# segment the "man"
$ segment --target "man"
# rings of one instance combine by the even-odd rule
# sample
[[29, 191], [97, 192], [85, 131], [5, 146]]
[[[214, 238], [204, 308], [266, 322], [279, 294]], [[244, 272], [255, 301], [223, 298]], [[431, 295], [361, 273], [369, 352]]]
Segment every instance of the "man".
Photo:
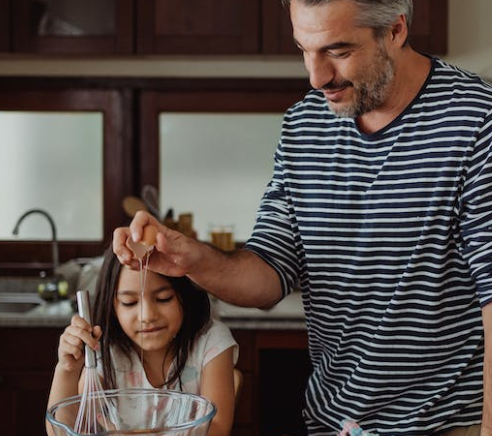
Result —
[[[302, 290], [313, 370], [307, 388], [305, 418], [310, 435], [346, 435], [350, 426], [374, 435], [415, 435], [492, 436], [490, 379], [492, 270], [492, 89], [477, 77], [412, 50], [407, 38], [412, 11], [412, 0], [290, 0], [290, 9], [295, 41], [301, 50], [313, 90], [286, 113], [275, 161], [274, 174], [262, 200], [254, 232], [244, 249], [227, 255], [161, 226], [149, 267], [171, 275], [186, 275], [219, 298], [242, 306], [271, 307], [299, 284]], [[147, 214], [137, 214], [130, 227], [115, 230], [114, 249], [121, 261], [134, 267], [124, 243], [130, 232], [138, 241], [146, 224], [158, 224]]]

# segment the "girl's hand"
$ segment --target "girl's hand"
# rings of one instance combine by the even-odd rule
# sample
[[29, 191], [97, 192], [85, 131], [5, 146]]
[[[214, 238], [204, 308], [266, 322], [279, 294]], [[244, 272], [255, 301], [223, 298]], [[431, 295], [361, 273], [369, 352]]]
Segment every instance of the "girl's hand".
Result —
[[84, 319], [77, 315], [74, 315], [71, 320], [71, 324], [64, 331], [60, 338], [58, 352], [58, 365], [66, 372], [80, 372], [84, 364], [84, 349], [86, 344], [96, 350], [102, 332], [99, 326], [91, 327]]

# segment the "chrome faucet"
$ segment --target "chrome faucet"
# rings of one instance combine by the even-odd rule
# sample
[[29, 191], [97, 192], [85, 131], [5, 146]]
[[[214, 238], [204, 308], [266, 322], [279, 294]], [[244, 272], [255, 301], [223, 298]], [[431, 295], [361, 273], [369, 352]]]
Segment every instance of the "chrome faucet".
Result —
[[13, 234], [17, 236], [19, 232], [19, 228], [21, 223], [28, 215], [35, 214], [40, 214], [44, 216], [49, 222], [51, 228], [52, 236], [52, 247], [53, 269], [54, 273], [59, 264], [59, 256], [57, 236], [56, 227], [53, 219], [49, 213], [41, 209], [32, 209], [25, 212], [18, 220], [13, 230]]

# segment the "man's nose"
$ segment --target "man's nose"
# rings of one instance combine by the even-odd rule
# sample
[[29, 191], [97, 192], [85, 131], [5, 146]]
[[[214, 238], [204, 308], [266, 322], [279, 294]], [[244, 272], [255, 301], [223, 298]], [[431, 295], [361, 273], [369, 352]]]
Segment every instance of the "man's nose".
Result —
[[315, 89], [319, 89], [323, 88], [323, 86], [332, 81], [335, 76], [335, 70], [332, 64], [326, 57], [319, 54], [315, 54], [311, 55], [307, 54], [304, 57], [305, 66], [309, 74], [309, 78], [311, 86]]

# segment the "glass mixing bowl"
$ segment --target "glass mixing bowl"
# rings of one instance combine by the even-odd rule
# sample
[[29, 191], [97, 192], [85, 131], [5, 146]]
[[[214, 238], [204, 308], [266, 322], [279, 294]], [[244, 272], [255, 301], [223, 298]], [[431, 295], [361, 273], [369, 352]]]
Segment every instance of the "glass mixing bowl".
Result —
[[[152, 389], [118, 389], [112, 390], [96, 391], [85, 396], [79, 395], [68, 398], [55, 404], [47, 410], [46, 417], [53, 429], [56, 436], [69, 436], [92, 435], [102, 436], [117, 435], [125, 436], [134, 434], [153, 436], [203, 436], [207, 434], [210, 423], [216, 412], [215, 406], [208, 400], [198, 395], [168, 390]], [[90, 420], [91, 428], [82, 433], [75, 431], [78, 412], [81, 406], [88, 410], [92, 410]]]

